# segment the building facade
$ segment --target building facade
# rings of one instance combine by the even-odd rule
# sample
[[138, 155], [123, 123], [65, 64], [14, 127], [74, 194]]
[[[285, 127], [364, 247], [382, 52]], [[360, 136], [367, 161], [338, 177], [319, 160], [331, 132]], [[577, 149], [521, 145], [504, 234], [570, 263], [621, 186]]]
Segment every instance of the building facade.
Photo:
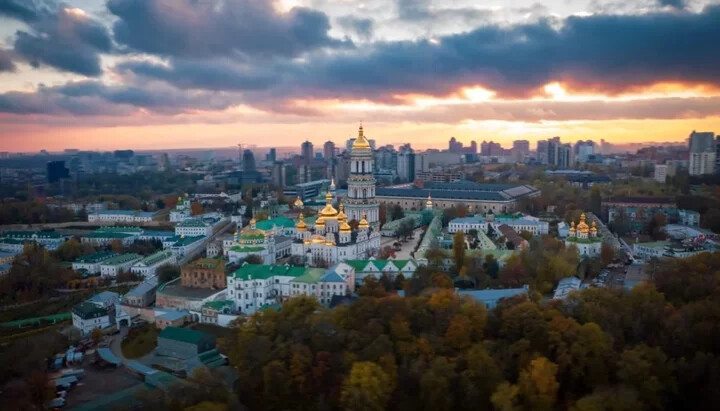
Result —
[[223, 260], [204, 258], [192, 262], [182, 267], [181, 272], [181, 285], [185, 287], [198, 288], [223, 289], [226, 287], [226, 279], [224, 263]]
[[379, 204], [376, 199], [376, 192], [375, 188], [376, 182], [373, 176], [374, 166], [373, 150], [370, 144], [364, 136], [362, 124], [359, 128], [358, 137], [353, 143], [350, 156], [350, 175], [347, 182], [348, 186], [348, 191], [346, 201], [347, 217], [351, 220], [359, 221], [364, 218], [370, 225], [375, 226], [379, 223]]

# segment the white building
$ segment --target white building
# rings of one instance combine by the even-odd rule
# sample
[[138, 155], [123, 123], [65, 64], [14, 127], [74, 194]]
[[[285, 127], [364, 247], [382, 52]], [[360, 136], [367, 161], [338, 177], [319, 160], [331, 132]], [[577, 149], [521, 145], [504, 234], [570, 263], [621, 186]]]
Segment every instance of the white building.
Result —
[[669, 166], [665, 164], [656, 164], [654, 167], [654, 180], [660, 183], [665, 183], [668, 175], [668, 168]]
[[152, 254], [135, 263], [131, 268], [132, 272], [143, 276], [146, 278], [154, 276], [158, 267], [169, 264], [174, 265], [177, 261], [175, 256], [171, 250], [163, 250]]
[[171, 210], [169, 217], [170, 222], [180, 222], [185, 220], [191, 217], [191, 204], [190, 200], [186, 194], [185, 198], [179, 196], [178, 198], [175, 209]]
[[411, 278], [415, 273], [419, 265], [414, 259], [404, 260], [386, 259], [388, 260], [378, 260], [373, 257], [362, 260], [348, 260], [344, 263], [354, 269], [356, 282], [360, 285], [369, 275], [378, 279], [386, 274], [393, 279], [398, 275], [402, 274], [404, 278]]
[[540, 235], [547, 235], [549, 231], [549, 223], [542, 221], [535, 217], [519, 214], [505, 214], [495, 215], [489, 212], [485, 217], [481, 216], [458, 218], [451, 220], [448, 225], [448, 233], [454, 233], [458, 231], [462, 231], [467, 234], [472, 229], [488, 233], [488, 227], [492, 227], [496, 232], [501, 225], [507, 225], [519, 233], [526, 230], [535, 236]]
[[212, 235], [213, 231], [213, 224], [203, 221], [200, 219], [186, 219], [178, 223], [175, 228], [175, 235], [194, 236], [204, 236], [208, 237]]
[[128, 253], [115, 256], [104, 261], [100, 265], [100, 275], [107, 277], [116, 277], [121, 272], [130, 271], [130, 268], [138, 261], [142, 259], [141, 255], [133, 253]]
[[79, 272], [84, 272], [88, 274], [95, 274], [100, 273], [100, 265], [107, 260], [114, 257], [118, 255], [117, 253], [104, 251], [95, 253], [85, 256], [77, 258], [72, 264], [72, 269]]
[[0, 250], [8, 252], [22, 252], [25, 242], [36, 243], [41, 245], [49, 250], [54, 250], [64, 243], [65, 239], [62, 235], [54, 231], [10, 231], [0, 234]]
[[185, 257], [186, 255], [195, 253], [201, 248], [205, 246], [207, 237], [203, 236], [175, 236], [163, 240], [163, 249], [170, 249], [175, 255], [178, 261]]
[[224, 250], [225, 255], [231, 263], [237, 263], [252, 255], [256, 255], [262, 258], [264, 264], [274, 264], [276, 260], [275, 241], [272, 229], [269, 233], [257, 228], [255, 219], [253, 218], [248, 226], [239, 232], [235, 233], [233, 239], [228, 246]]
[[72, 318], [73, 326], [81, 331], [82, 335], [89, 335], [95, 329], [105, 329], [110, 327], [111, 323], [109, 310], [88, 302], [83, 302], [73, 307], [72, 312]]
[[251, 314], [263, 308], [279, 304], [292, 297], [303, 295], [315, 297], [321, 304], [329, 304], [334, 296], [342, 297], [353, 292], [355, 281], [353, 268], [346, 264], [340, 264], [328, 269], [290, 266], [258, 265], [244, 263], [238, 270], [228, 276], [227, 288], [229, 299], [233, 300], [237, 311], [247, 314]]

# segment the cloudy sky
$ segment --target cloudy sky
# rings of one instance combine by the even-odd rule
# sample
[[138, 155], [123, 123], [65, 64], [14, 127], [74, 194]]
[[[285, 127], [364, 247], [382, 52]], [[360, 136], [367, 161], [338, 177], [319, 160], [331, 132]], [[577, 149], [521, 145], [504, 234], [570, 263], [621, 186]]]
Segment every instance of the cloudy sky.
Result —
[[0, 151], [58, 150], [69, 147], [86, 149], [220, 147], [241, 143], [263, 146], [295, 146], [305, 139], [320, 143], [328, 139], [341, 141], [353, 135], [361, 119], [368, 135], [382, 143], [410, 143], [419, 148], [444, 144], [452, 135], [463, 141], [492, 139], [507, 145], [516, 138], [535, 140], [558, 135], [566, 141], [603, 138], [612, 142], [681, 141], [694, 129], [720, 132], [720, 2], [707, 0], [556, 0], [539, 2], [520, 0], [133, 0], [0, 0]]

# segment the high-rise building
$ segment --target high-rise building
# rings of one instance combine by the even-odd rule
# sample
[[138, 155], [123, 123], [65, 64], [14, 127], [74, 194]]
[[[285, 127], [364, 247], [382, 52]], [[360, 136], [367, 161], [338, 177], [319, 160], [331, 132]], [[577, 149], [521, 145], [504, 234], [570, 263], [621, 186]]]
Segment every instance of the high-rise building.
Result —
[[536, 151], [537, 157], [538, 162], [545, 164], [547, 164], [548, 145], [548, 141], [546, 140], [541, 140], [537, 141]]
[[57, 160], [59, 161], [49, 161], [47, 164], [47, 179], [49, 183], [53, 183], [61, 180], [69, 178], [69, 169], [65, 165], [65, 161]]
[[246, 149], [243, 153], [243, 173], [254, 173], [257, 171], [253, 151]]
[[573, 146], [570, 144], [560, 144], [557, 149], [557, 165], [559, 169], [565, 169], [572, 168], [574, 164]]
[[360, 221], [364, 219], [372, 225], [376, 225], [379, 220], [379, 204], [375, 197], [375, 188], [376, 182], [373, 176], [374, 164], [373, 150], [368, 140], [364, 137], [362, 124], [358, 133], [358, 137], [353, 144], [350, 155], [350, 175], [348, 179], [348, 190], [346, 204], [347, 215], [349, 220], [353, 220]]
[[547, 163], [552, 166], [558, 166], [558, 152], [559, 148], [562, 144], [559, 137], [554, 137], [549, 139], [547, 143]]
[[275, 161], [273, 164], [272, 173], [271, 177], [274, 185], [278, 187], [284, 187], [287, 185], [286, 176], [286, 169], [284, 163], [280, 161]]
[[325, 160], [330, 160], [334, 158], [335, 156], [335, 146], [334, 142], [330, 141], [328, 141], [324, 143], [323, 148], [323, 156]]
[[512, 153], [516, 160], [517, 161], [521, 161], [525, 156], [529, 154], [530, 150], [530, 144], [528, 140], [515, 140], [513, 142]]
[[266, 155], [266, 161], [273, 162], [275, 162], [277, 159], [277, 153], [276, 148], [270, 148], [267, 154]]
[[574, 151], [576, 162], [583, 163], [587, 162], [589, 158], [595, 154], [595, 144], [592, 140], [580, 141], [575, 144]]
[[470, 153], [471, 154], [477, 154], [477, 142], [474, 140], [472, 140], [469, 147], [467, 149], [466, 147], [466, 152]]
[[713, 132], [699, 132], [693, 131], [690, 136], [689, 141], [689, 175], [696, 175], [712, 174], [715, 169], [715, 164], [717, 156], [715, 142], [715, 137]]
[[301, 155], [303, 158], [306, 164], [312, 163], [314, 155], [314, 150], [313, 145], [310, 141], [306, 141], [301, 144]]
[[415, 154], [409, 143], [405, 145], [401, 146], [397, 156], [397, 175], [400, 180], [404, 182], [414, 181], [415, 177]]
[[449, 140], [448, 147], [448, 151], [455, 153], [459, 153], [463, 152], [463, 143], [458, 141], [457, 141], [455, 137], [453, 137]]

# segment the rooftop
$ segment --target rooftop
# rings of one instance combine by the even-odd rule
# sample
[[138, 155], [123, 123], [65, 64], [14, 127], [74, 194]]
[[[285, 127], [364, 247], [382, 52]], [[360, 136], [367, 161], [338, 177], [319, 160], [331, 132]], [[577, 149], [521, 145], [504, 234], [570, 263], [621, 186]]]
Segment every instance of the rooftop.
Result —
[[163, 250], [154, 253], [142, 259], [137, 263], [143, 264], [147, 266], [151, 266], [172, 257], [173, 255], [172, 251], [167, 250]]
[[256, 224], [256, 228], [266, 231], [271, 229], [276, 226], [283, 228], [295, 228], [295, 223], [291, 218], [280, 216], [275, 218], [267, 220], [259, 221]]
[[181, 222], [177, 224], [177, 227], [206, 227], [209, 225], [204, 222], [198, 219], [189, 219]]
[[99, 306], [95, 304], [87, 302], [81, 302], [72, 308], [72, 312], [77, 315], [84, 320], [89, 319], [95, 318], [107, 315], [108, 313], [107, 309]]
[[1, 237], [13, 239], [30, 239], [34, 237], [45, 239], [59, 239], [63, 237], [60, 234], [54, 231], [9, 231], [4, 233]]
[[492, 301], [497, 301], [497, 300], [523, 294], [527, 295], [529, 289], [525, 288], [514, 288], [510, 289], [496, 289], [474, 290], [458, 290], [457, 293], [461, 296], [468, 296], [477, 301], [483, 302]]
[[103, 226], [94, 231], [97, 232], [104, 232], [108, 233], [108, 232], [131, 233], [142, 233], [143, 229], [139, 227], [135, 226]]
[[92, 264], [101, 262], [109, 258], [116, 256], [118, 254], [113, 252], [104, 251], [102, 252], [98, 252], [85, 256], [80, 257], [75, 260], [76, 263], [81, 263]]
[[136, 214], [136, 210], [99, 210], [94, 212], [91, 214], [106, 215], [128, 215], [133, 216]]
[[210, 288], [195, 288], [182, 286], [180, 282], [180, 278], [173, 280], [158, 287], [157, 294], [185, 298], [193, 300], [201, 300], [224, 291]]
[[383, 260], [369, 259], [363, 260], [349, 260], [343, 261], [347, 264], [353, 267], [357, 271], [364, 271], [369, 264], [371, 264], [380, 271], [382, 271], [388, 263], [392, 262], [398, 269], [402, 269], [410, 260], [395, 260], [387, 259]]
[[84, 238], [91, 238], [109, 239], [107, 238], [114, 239], [124, 239], [129, 237], [133, 237], [135, 234], [125, 232], [99, 232], [97, 231], [84, 235]]
[[178, 235], [165, 239], [164, 242], [170, 242], [174, 243], [173, 246], [187, 246], [196, 242], [202, 240], [206, 238], [205, 236], [176, 236]]
[[204, 269], [219, 270], [224, 269], [224, 262], [220, 259], [206, 258], [202, 258], [191, 262], [187, 264], [184, 268], [200, 269]]
[[186, 328], [173, 327], [172, 326], [164, 328], [158, 336], [158, 338], [163, 338], [193, 344], [199, 344], [202, 340], [206, 338], [211, 337], [211, 335], [204, 332], [199, 331]]
[[130, 297], [141, 296], [150, 291], [158, 285], [158, 280], [157, 275], [149, 278], [140, 284], [133, 288], [125, 294], [125, 297], [132, 296]]
[[267, 279], [274, 276], [280, 276], [299, 277], [306, 273], [306, 268], [287, 265], [271, 265], [249, 264], [245, 263], [232, 274], [231, 274], [234, 278], [244, 281], [255, 279]]
[[112, 257], [106, 260], [101, 264], [106, 265], [118, 265], [127, 263], [131, 261], [138, 260], [142, 258], [142, 256], [138, 254], [132, 253], [127, 253]]
[[156, 319], [160, 319], [168, 321], [175, 321], [186, 317], [190, 315], [188, 311], [182, 310], [184, 311], [177, 311], [171, 310], [173, 311], [169, 311], [156, 315]]
[[666, 197], [637, 197], [624, 196], [620, 197], [613, 197], [603, 201], [603, 203], [609, 204], [616, 203], [628, 203], [651, 204], [675, 204], [674, 198]]

